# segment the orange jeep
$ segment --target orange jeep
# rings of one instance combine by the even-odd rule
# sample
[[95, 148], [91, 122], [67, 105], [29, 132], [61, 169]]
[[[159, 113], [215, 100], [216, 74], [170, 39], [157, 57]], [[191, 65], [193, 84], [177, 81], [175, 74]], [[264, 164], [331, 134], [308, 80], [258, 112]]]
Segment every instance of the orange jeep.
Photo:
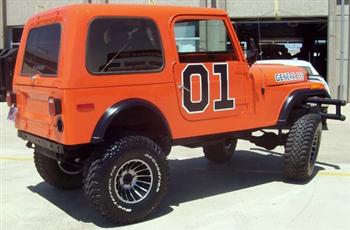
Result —
[[[16, 62], [13, 80], [13, 91], [7, 93], [7, 100], [10, 107], [9, 118], [15, 120], [18, 136], [27, 141], [27, 147], [34, 148], [34, 162], [39, 173], [47, 183], [61, 189], [73, 189], [83, 186], [85, 193], [101, 214], [118, 223], [130, 223], [141, 220], [151, 213], [159, 204], [167, 189], [169, 171], [166, 158], [173, 146], [202, 147], [207, 159], [216, 163], [228, 161], [235, 151], [237, 139], [244, 139], [271, 150], [279, 145], [285, 145], [284, 164], [284, 175], [289, 179], [306, 180], [312, 176], [321, 138], [321, 122], [326, 119], [345, 120], [340, 108], [346, 101], [331, 99], [322, 83], [308, 81], [308, 74], [302, 68], [277, 65], [248, 65], [230, 20], [225, 11], [216, 9], [156, 6], [92, 5], [88, 4], [63, 7], [41, 13], [30, 18], [25, 26]], [[320, 107], [327, 104], [336, 105], [336, 114], [322, 113]], [[278, 132], [266, 132], [261, 136], [254, 136], [254, 132], [263, 129], [274, 129]]]

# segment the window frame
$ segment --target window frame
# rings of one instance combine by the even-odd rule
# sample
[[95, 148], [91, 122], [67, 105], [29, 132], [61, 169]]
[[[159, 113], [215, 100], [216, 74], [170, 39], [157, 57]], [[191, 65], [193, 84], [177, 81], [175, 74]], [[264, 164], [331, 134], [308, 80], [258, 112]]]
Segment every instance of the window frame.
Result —
[[[27, 34], [26, 41], [25, 49], [23, 53], [23, 57], [20, 75], [22, 77], [30, 77], [35, 75], [38, 74], [42, 77], [49, 78], [56, 78], [59, 76], [61, 53], [62, 51], [61, 46], [62, 48], [62, 44], [63, 32], [62, 34], [63, 28], [62, 30], [63, 27], [61, 23], [59, 22], [55, 22], [53, 23], [45, 24], [38, 26], [31, 27]], [[57, 67], [56, 74], [45, 74], [38, 71], [32, 74], [27, 73], [23, 73], [23, 70], [25, 55], [28, 45], [28, 42], [29, 36], [32, 31], [32, 30], [40, 28], [49, 26], [53, 26], [54, 25], [58, 25], [60, 30], [59, 46], [57, 63]]]
[[[222, 21], [231, 44], [233, 49], [232, 51], [235, 58], [234, 60], [226, 60], [223, 62], [229, 62], [233, 61], [236, 62], [240, 62], [244, 61], [244, 58], [242, 58], [235, 44], [236, 41], [235, 36], [233, 36], [232, 32], [225, 16], [221, 15], [196, 15], [192, 16], [186, 15], [180, 15], [172, 20], [171, 27], [171, 34], [174, 48], [177, 58], [176, 56], [177, 63], [181, 63], [186, 64], [193, 63], [191, 62], [181, 62], [180, 58], [180, 54], [177, 49], [176, 46], [176, 38], [175, 29], [176, 23], [183, 21], [187, 21], [214, 20], [218, 20]], [[185, 52], [181, 54], [201, 54], [220, 53], [218, 52], [212, 51], [210, 52]], [[214, 63], [215, 61], [208, 60], [200, 63]], [[223, 53], [228, 53], [227, 51]]]
[[[88, 24], [87, 28], [87, 32], [85, 44], [85, 68], [88, 73], [94, 76], [100, 76], [119, 75], [138, 74], [153, 73], [157, 73], [162, 72], [165, 67], [166, 62], [165, 60], [165, 56], [163, 44], [162, 39], [163, 41], [158, 25], [154, 19], [150, 17], [149, 17], [127, 16], [98, 16], [91, 18]], [[88, 43], [91, 32], [91, 25], [94, 21], [100, 19], [139, 19], [148, 20], [152, 22], [154, 24], [157, 31], [156, 32], [159, 37], [160, 43], [160, 47], [162, 58], [162, 65], [159, 69], [149, 70], [139, 70], [121, 71], [99, 72], [91, 71], [88, 67], [87, 63], [89, 43]]]
[[18, 41], [19, 42], [14, 42], [13, 35], [13, 31], [16, 29], [21, 29], [22, 31], [21, 30], [21, 35], [20, 40], [21, 40], [22, 35], [23, 33], [24, 27], [22, 26], [12, 26], [10, 27], [9, 28], [9, 46], [12, 48], [18, 48], [20, 45], [20, 41]]

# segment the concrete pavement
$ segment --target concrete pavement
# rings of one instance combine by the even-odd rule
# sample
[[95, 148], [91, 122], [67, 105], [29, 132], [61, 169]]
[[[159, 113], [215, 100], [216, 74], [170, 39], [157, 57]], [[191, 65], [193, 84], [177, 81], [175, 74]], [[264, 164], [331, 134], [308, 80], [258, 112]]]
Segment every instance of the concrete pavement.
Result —
[[272, 151], [266, 151], [244, 141], [239, 141], [236, 154], [231, 161], [223, 165], [212, 165], [204, 158], [200, 148], [194, 149], [175, 147], [169, 157], [169, 163], [171, 170], [171, 180], [168, 194], [157, 212], [143, 222], [127, 226], [115, 226], [104, 219], [89, 205], [81, 190], [65, 192], [57, 190], [44, 183], [36, 171], [32, 158], [32, 150], [27, 149], [24, 142], [17, 137], [12, 123], [6, 120], [7, 110], [6, 104], [0, 103], [0, 140], [1, 154], [0, 158], [1, 174], [1, 215], [0, 224], [1, 230], [22, 229], [92, 229], [102, 228], [133, 229], [242, 229], [286, 229], [349, 230], [350, 224], [350, 106], [346, 107], [344, 113], [348, 118], [346, 122], [329, 121], [329, 131], [323, 132], [322, 142], [317, 165], [318, 174], [308, 184], [290, 184], [281, 177], [283, 148], [277, 148]]

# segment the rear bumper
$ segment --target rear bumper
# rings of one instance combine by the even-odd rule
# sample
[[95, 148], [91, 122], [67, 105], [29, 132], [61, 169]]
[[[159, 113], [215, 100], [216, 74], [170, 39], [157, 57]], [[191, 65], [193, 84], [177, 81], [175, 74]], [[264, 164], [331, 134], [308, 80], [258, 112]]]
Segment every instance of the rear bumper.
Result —
[[62, 154], [64, 153], [64, 145], [38, 136], [28, 133], [24, 131], [18, 130], [18, 137], [22, 138], [22, 139], [27, 141], [35, 145], [51, 151], [52, 152]]

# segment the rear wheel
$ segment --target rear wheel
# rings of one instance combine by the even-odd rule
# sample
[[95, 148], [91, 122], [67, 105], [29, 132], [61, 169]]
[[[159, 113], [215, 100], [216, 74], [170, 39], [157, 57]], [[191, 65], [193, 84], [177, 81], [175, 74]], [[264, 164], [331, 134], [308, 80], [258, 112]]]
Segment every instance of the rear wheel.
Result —
[[37, 151], [34, 151], [34, 162], [37, 170], [39, 174], [44, 180], [44, 181], [53, 186], [59, 189], [66, 190], [79, 189], [82, 185], [82, 179], [83, 177], [81, 168], [78, 168], [63, 162], [57, 161], [47, 157]]
[[285, 152], [283, 160], [284, 164], [284, 174], [286, 178], [302, 181], [309, 179], [314, 173], [314, 169], [319, 149], [321, 139], [322, 127], [322, 121], [321, 117], [317, 114], [307, 114], [298, 119], [293, 125], [290, 130], [285, 147]]
[[122, 138], [100, 145], [94, 152], [95, 158], [91, 160], [91, 164], [86, 169], [84, 183], [84, 192], [101, 214], [116, 223], [127, 224], [142, 220], [152, 212], [160, 203], [167, 189], [168, 179], [168, 168], [166, 158], [161, 149], [157, 144], [150, 139], [140, 136], [131, 136]]
[[223, 163], [230, 160], [232, 157], [235, 151], [237, 143], [237, 139], [228, 139], [226, 141], [211, 145], [203, 146], [203, 151], [205, 155], [206, 158], [210, 161], [216, 163]]

